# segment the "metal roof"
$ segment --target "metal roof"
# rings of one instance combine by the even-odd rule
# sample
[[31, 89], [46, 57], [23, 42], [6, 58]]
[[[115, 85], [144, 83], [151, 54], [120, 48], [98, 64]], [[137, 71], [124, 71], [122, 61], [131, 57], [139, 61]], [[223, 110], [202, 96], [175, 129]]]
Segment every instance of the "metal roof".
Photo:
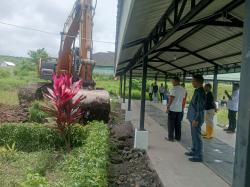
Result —
[[244, 13], [244, 0], [167, 0], [163, 1], [157, 0], [130, 0], [120, 1], [118, 5], [117, 26], [116, 49], [116, 75], [127, 73], [132, 68], [134, 76], [141, 76], [142, 68], [141, 66], [144, 55], [143, 48], [146, 42], [148, 46], [148, 77], [155, 77], [153, 76], [163, 77], [171, 75], [186, 75], [195, 73], [212, 74], [216, 66], [219, 73], [227, 73], [240, 72], [242, 40], [242, 32]]

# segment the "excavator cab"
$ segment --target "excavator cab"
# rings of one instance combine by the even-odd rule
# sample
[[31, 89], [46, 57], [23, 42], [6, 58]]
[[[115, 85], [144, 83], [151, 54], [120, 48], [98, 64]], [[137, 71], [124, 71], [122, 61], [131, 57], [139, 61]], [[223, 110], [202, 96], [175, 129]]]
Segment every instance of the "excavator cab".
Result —
[[57, 64], [57, 58], [49, 57], [50, 58], [41, 59], [39, 60], [38, 69], [40, 79], [47, 80], [52, 80], [52, 75], [55, 73]]

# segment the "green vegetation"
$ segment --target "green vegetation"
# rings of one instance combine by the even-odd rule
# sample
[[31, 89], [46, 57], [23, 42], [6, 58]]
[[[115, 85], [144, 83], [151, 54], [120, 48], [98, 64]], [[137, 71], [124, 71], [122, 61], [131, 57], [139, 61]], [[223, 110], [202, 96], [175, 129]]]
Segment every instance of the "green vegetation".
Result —
[[17, 186], [30, 187], [36, 187], [44, 185], [47, 181], [45, 177], [47, 174], [45, 173], [52, 171], [58, 162], [58, 155], [60, 155], [60, 152], [51, 152], [47, 150], [42, 150], [44, 151], [32, 152], [30, 153], [18, 151], [9, 151], [4, 154], [0, 151], [0, 185], [4, 187], [13, 187]]
[[18, 101], [17, 90], [15, 89], [11, 90], [1, 90], [0, 93], [0, 104], [14, 105], [18, 104]]
[[28, 59], [27, 60], [18, 62], [14, 68], [0, 68], [0, 85], [1, 89], [0, 94], [0, 103], [1, 103], [9, 105], [14, 105], [18, 104], [18, 100], [17, 93], [19, 88], [31, 83], [38, 82], [43, 82], [45, 81], [38, 78], [37, 65], [33, 63]]
[[108, 160], [109, 146], [108, 142], [109, 134], [108, 128], [102, 123], [98, 122], [94, 122], [90, 127], [89, 134], [87, 138], [84, 146], [74, 150], [73, 151], [72, 155], [69, 156], [64, 164], [62, 168], [66, 174], [71, 174], [67, 182], [70, 187], [73, 183], [75, 187], [76, 186], [85, 186], [83, 187], [98, 186], [103, 187], [107, 186], [107, 172]]
[[217, 114], [217, 124], [222, 127], [226, 127], [224, 126], [228, 125], [228, 112], [227, 108], [223, 107], [224, 108], [220, 108]]
[[[41, 125], [23, 124], [9, 124], [1, 125], [0, 130], [1, 143], [0, 146], [0, 176], [1, 186], [16, 186], [33, 187], [44, 186], [48, 187], [79, 186], [87, 187], [92, 186], [98, 186], [103, 187], [107, 186], [107, 172], [109, 148], [108, 142], [109, 134], [108, 128], [103, 122], [92, 122], [85, 126], [77, 125], [73, 125], [72, 136], [74, 148], [71, 153], [67, 154], [64, 150], [54, 148], [60, 147], [63, 142], [53, 130]], [[36, 148], [38, 141], [40, 146]], [[17, 142], [14, 144], [11, 142]]]
[[[1, 124], [0, 129], [0, 146], [11, 145], [15, 143], [16, 150], [28, 152], [38, 151], [46, 149], [61, 149], [65, 148], [65, 143], [62, 137], [53, 129], [40, 124], [22, 123], [24, 124], [12, 124], [6, 123], [8, 124]], [[78, 146], [82, 146], [84, 141], [86, 138], [87, 131], [85, 127], [79, 125], [75, 125], [72, 127], [71, 136], [72, 136], [71, 140], [74, 147]]]
[[30, 119], [28, 119], [30, 122], [43, 123], [46, 121], [46, 117], [48, 117], [46, 113], [42, 110], [41, 102], [38, 101], [34, 101], [29, 109], [29, 114], [28, 118]]
[[24, 61], [28, 60], [30, 58], [22, 57], [17, 57], [4, 55], [0, 55], [0, 62], [5, 61], [7, 61], [12, 62], [16, 64], [21, 62]]
[[34, 51], [35, 50], [30, 50], [28, 53], [28, 54], [30, 57], [31, 58], [32, 62], [37, 64], [38, 63], [40, 58], [47, 58], [49, 56], [47, 51], [43, 48], [39, 49], [38, 49]]
[[[95, 75], [94, 78], [95, 82], [96, 80], [97, 87], [103, 88], [108, 91], [113, 95], [119, 96], [119, 90], [120, 80], [116, 80], [111, 76], [99, 75]], [[132, 98], [135, 99], [139, 99], [141, 94], [141, 80], [137, 79], [133, 79], [132, 82]], [[219, 82], [218, 93], [218, 98], [220, 99], [225, 95], [224, 92], [226, 90], [231, 91], [232, 87], [230, 84], [220, 83]], [[186, 100], [190, 101], [193, 94], [194, 90], [191, 83], [187, 82], [189, 83], [186, 83], [186, 89], [188, 93], [188, 99]], [[148, 80], [147, 83], [147, 89], [148, 91], [149, 87], [153, 82], [154, 84], [154, 80]], [[127, 79], [126, 86], [126, 96], [128, 96], [128, 81]], [[168, 85], [168, 89], [171, 89], [172, 87], [171, 81], [170, 83], [168, 80], [167, 85]], [[164, 81], [158, 81], [158, 85], [159, 87], [161, 83], [165, 84]]]
[[[97, 75], [93, 78], [95, 78], [97, 85], [97, 87], [103, 88], [110, 92], [111, 95], [119, 96], [119, 88], [120, 80], [116, 80], [111, 76]], [[135, 99], [140, 99], [141, 95], [141, 80], [136, 79], [132, 79], [132, 98]], [[227, 109], [225, 108], [221, 108], [218, 112], [217, 114], [218, 118], [218, 124], [223, 126], [228, 124], [227, 113]], [[232, 89], [232, 85], [230, 84], [223, 83], [219, 83], [218, 92], [218, 99], [220, 100], [225, 95], [224, 92], [226, 90], [231, 91]], [[186, 83], [186, 89], [188, 93], [187, 103], [188, 102], [190, 101], [193, 94], [194, 90], [191, 83]], [[147, 89], [153, 82], [154, 84], [154, 80], [148, 80], [147, 83]], [[128, 97], [128, 81], [127, 79], [126, 90], [126, 97]], [[168, 88], [168, 89], [172, 89], [172, 85], [169, 81], [167, 82]], [[164, 81], [158, 81], [158, 85], [159, 87], [162, 82], [164, 85]], [[148, 94], [146, 94], [147, 98], [148, 100]]]

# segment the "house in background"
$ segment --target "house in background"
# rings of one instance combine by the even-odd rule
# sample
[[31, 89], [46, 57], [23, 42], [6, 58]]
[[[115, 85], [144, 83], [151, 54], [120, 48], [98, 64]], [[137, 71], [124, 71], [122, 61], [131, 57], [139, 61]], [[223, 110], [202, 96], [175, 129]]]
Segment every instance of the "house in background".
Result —
[[2, 61], [4, 62], [0, 62], [0, 67], [8, 68], [11, 67], [15, 67], [16, 66], [15, 63], [6, 61]]
[[95, 62], [95, 66], [93, 72], [95, 74], [101, 74], [110, 75], [114, 75], [114, 53], [112, 52], [101, 52], [93, 54], [93, 59]]

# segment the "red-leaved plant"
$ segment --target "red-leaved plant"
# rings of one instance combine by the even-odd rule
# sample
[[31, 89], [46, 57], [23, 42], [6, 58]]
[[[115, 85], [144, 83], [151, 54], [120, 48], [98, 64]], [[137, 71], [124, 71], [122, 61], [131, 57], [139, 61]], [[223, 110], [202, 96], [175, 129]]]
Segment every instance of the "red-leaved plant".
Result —
[[53, 128], [59, 132], [63, 137], [65, 141], [66, 147], [68, 152], [70, 152], [71, 148], [70, 132], [70, 128], [83, 114], [83, 112], [79, 106], [79, 105], [86, 97], [82, 95], [77, 97], [77, 92], [81, 89], [82, 81], [77, 81], [79, 82], [72, 83], [72, 76], [65, 74], [60, 75], [53, 75], [53, 89], [47, 88], [48, 93], [44, 93], [44, 97], [49, 101], [47, 106], [43, 108], [48, 114], [54, 118], [56, 122]]

